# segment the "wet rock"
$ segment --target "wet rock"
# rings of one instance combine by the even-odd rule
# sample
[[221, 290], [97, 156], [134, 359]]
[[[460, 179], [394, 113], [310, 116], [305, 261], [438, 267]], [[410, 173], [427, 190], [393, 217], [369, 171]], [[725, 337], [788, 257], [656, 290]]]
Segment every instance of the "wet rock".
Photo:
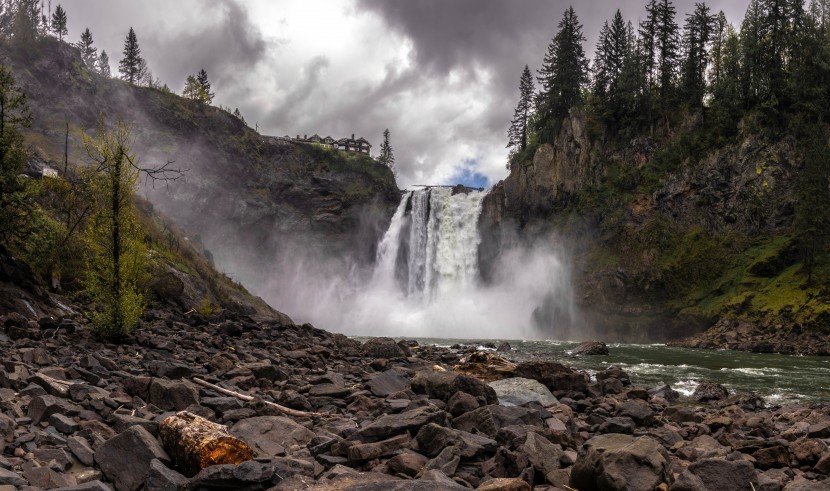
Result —
[[133, 426], [102, 444], [94, 454], [95, 461], [100, 467], [106, 477], [113, 482], [118, 491], [134, 491], [140, 488], [149, 476], [151, 462], [156, 459], [166, 464], [171, 460], [156, 439], [141, 426]]
[[566, 353], [570, 356], [590, 356], [609, 355], [609, 350], [607, 346], [604, 342], [594, 341], [588, 341], [581, 343]]
[[608, 491], [612, 490], [651, 491], [663, 483], [670, 483], [672, 479], [669, 453], [652, 438], [644, 437], [635, 438], [630, 436], [617, 434], [609, 434], [595, 437], [589, 440], [580, 448], [577, 460], [573, 467], [569, 485], [582, 491]]
[[729, 394], [728, 390], [723, 385], [714, 383], [713, 382], [703, 381], [696, 388], [692, 395], [692, 398], [700, 402], [704, 402], [715, 401], [727, 398]]
[[547, 387], [536, 380], [523, 378], [509, 378], [492, 382], [488, 385], [494, 389], [498, 398], [500, 404], [520, 406], [532, 401], [536, 401], [545, 406], [550, 406], [557, 403], [556, 399]]
[[403, 351], [394, 339], [386, 337], [378, 337], [367, 340], [362, 346], [361, 349], [364, 355], [371, 358], [378, 358], [387, 359], [404, 357], [404, 353]]
[[616, 415], [622, 417], [629, 417], [639, 426], [647, 426], [651, 425], [654, 419], [654, 412], [646, 402], [639, 400], [629, 400], [621, 403], [617, 409]]
[[758, 489], [759, 481], [758, 473], [750, 462], [744, 461], [729, 461], [721, 459], [704, 459], [689, 466], [686, 471], [681, 474], [676, 482], [670, 487], [670, 491], [707, 491], [711, 490], [726, 491], [753, 491]]
[[653, 397], [659, 397], [669, 402], [672, 402], [676, 400], [680, 397], [680, 393], [671, 388], [668, 384], [661, 384], [648, 390], [648, 394]]
[[692, 408], [683, 406], [671, 406], [663, 409], [663, 416], [669, 420], [680, 424], [690, 422], [698, 423], [703, 421], [703, 417]]

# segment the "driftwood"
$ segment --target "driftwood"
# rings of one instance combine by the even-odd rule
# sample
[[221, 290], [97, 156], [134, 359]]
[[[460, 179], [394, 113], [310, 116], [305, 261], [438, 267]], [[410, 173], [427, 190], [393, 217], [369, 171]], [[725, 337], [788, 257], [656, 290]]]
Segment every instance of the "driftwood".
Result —
[[[193, 378], [193, 382], [197, 384], [222, 394], [234, 397], [244, 401], [251, 401], [255, 400], [255, 397], [226, 389], [198, 378]], [[308, 412], [296, 410], [268, 401], [262, 401], [262, 403], [279, 411], [287, 415], [297, 417], [326, 417], [330, 415], [320, 413]]]
[[165, 419], [159, 427], [159, 433], [164, 449], [171, 457], [184, 475], [193, 476], [205, 467], [221, 464], [238, 464], [253, 459], [253, 451], [245, 442], [236, 438], [229, 434], [226, 427], [215, 423], [186, 411], [182, 411]]

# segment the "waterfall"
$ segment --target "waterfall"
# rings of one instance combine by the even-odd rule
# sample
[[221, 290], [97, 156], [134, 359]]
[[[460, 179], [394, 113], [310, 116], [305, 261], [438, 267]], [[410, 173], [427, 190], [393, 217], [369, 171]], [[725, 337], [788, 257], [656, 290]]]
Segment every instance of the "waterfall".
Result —
[[387, 285], [396, 284], [407, 298], [423, 299], [428, 302], [437, 296], [457, 288], [474, 286], [478, 279], [478, 247], [481, 240], [478, 229], [478, 221], [485, 193], [477, 192], [453, 194], [451, 188], [429, 188], [410, 192], [404, 195], [379, 248], [374, 280]]

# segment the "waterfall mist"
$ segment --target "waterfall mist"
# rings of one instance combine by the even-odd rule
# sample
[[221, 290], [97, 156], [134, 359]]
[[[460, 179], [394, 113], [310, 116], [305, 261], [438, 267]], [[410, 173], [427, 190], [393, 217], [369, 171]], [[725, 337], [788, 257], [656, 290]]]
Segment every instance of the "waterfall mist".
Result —
[[572, 339], [583, 337], [571, 329], [578, 323], [571, 290], [569, 266], [563, 259], [568, 255], [549, 242], [514, 247], [501, 253], [492, 268], [492, 281], [485, 285], [480, 279], [478, 250], [481, 239], [477, 225], [485, 192], [454, 193], [450, 188], [429, 188], [405, 193], [378, 248], [374, 269], [368, 271], [303, 256], [301, 252], [283, 261], [266, 289], [265, 299], [300, 322], [311, 322], [315, 326], [352, 335], [455, 338]]

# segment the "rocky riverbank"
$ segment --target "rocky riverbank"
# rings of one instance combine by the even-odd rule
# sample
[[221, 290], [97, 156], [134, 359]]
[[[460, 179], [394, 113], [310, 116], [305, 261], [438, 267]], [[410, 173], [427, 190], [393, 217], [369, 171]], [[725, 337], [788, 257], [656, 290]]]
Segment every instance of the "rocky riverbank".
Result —
[[[689, 338], [668, 344], [674, 346], [701, 349], [726, 349], [759, 353], [777, 353], [795, 355], [830, 356], [830, 339], [827, 335], [826, 328], [804, 328], [794, 324], [780, 325], [771, 324], [760, 327], [741, 320], [724, 318], [708, 330]], [[830, 319], [821, 318], [825, 325], [830, 325]]]
[[[0, 489], [131, 490], [223, 489], [414, 490], [478, 489], [493, 490], [744, 490], [830, 490], [830, 410], [825, 406], [768, 407], [751, 394], [729, 394], [720, 386], [702, 383], [692, 400], [681, 400], [668, 386], [651, 390], [631, 386], [626, 372], [612, 367], [592, 377], [552, 361], [542, 360], [500, 365], [498, 380], [487, 384], [475, 377], [476, 366], [462, 374], [452, 368], [470, 356], [471, 348], [440, 348], [380, 337], [363, 343], [310, 327], [237, 315], [211, 317], [160, 311], [149, 314], [146, 325], [119, 345], [98, 341], [74, 319], [31, 321], [14, 314], [1, 318], [0, 431], [6, 442], [0, 462]], [[192, 476], [181, 475], [158, 439], [159, 424], [167, 417], [183, 409], [223, 424], [253, 449], [257, 459], [242, 464], [212, 466]], [[197, 378], [254, 399], [246, 402], [192, 382]], [[309, 413], [308, 417], [288, 416], [268, 401]], [[487, 358], [473, 357], [483, 363], [477, 370], [487, 370]]]

